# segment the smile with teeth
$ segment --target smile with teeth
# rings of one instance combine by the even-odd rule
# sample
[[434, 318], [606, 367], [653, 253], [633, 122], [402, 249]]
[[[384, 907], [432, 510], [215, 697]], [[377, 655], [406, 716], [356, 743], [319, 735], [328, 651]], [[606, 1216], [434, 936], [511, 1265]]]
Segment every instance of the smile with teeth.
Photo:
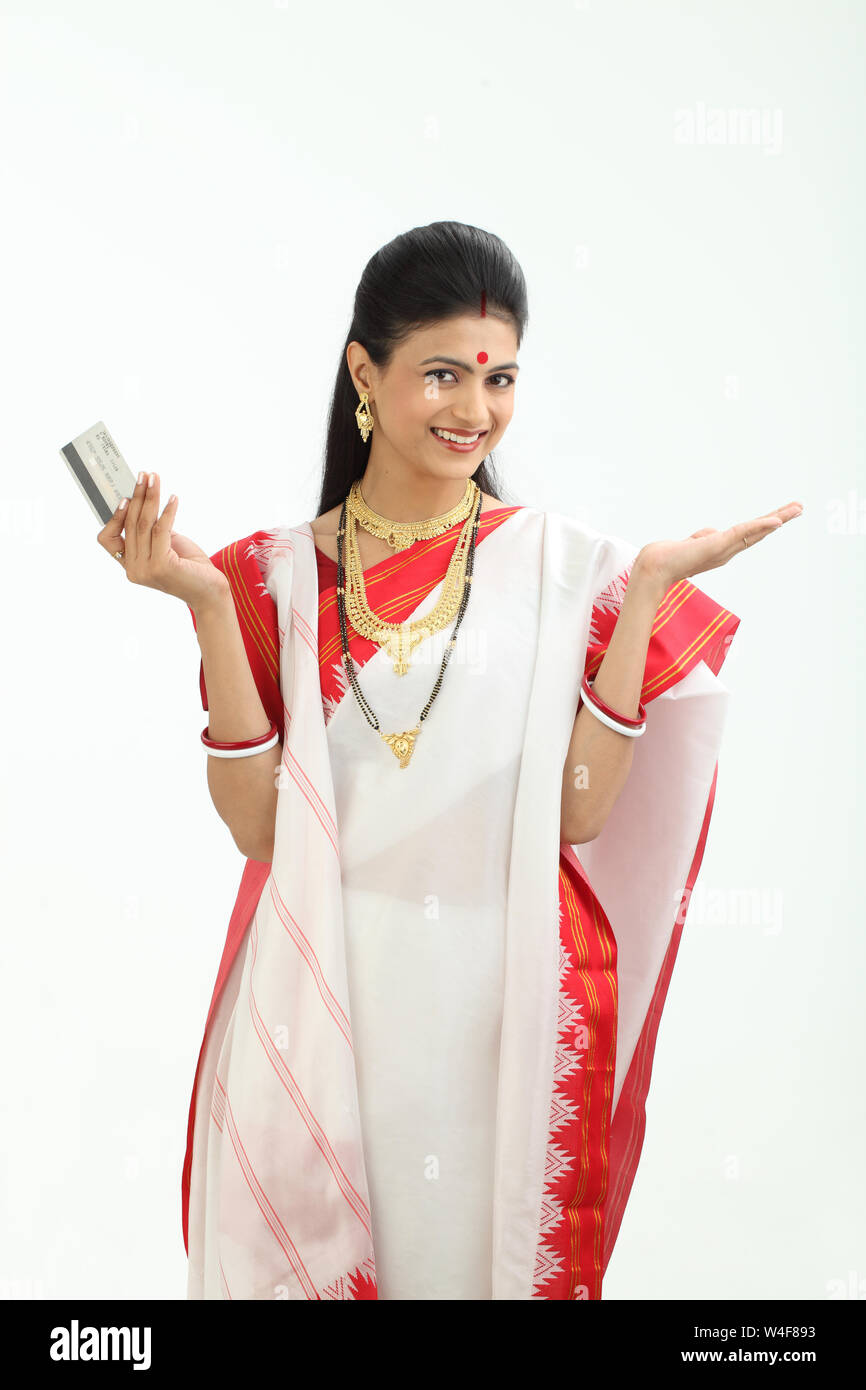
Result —
[[474, 442], [481, 437], [481, 432], [477, 432], [473, 435], [462, 435], [432, 427], [434, 433], [438, 436], [447, 440], [460, 444], [466, 444]]

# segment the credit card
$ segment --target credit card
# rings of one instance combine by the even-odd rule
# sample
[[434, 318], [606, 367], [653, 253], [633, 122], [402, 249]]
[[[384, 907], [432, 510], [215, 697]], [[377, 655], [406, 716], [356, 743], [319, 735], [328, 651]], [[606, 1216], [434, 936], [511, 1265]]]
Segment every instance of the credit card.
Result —
[[100, 421], [61, 448], [60, 452], [79, 487], [102, 526], [109, 521], [123, 498], [132, 496], [137, 480], [126, 463], [104, 423]]

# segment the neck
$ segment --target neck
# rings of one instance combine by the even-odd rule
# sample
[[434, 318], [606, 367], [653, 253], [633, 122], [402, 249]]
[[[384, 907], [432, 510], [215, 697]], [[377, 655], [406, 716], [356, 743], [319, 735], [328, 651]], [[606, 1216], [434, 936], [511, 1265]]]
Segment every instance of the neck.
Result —
[[466, 478], [439, 478], [414, 473], [403, 467], [396, 469], [385, 465], [378, 467], [371, 456], [360, 483], [363, 500], [372, 510], [394, 522], [420, 521], [446, 513], [459, 504], [466, 490]]

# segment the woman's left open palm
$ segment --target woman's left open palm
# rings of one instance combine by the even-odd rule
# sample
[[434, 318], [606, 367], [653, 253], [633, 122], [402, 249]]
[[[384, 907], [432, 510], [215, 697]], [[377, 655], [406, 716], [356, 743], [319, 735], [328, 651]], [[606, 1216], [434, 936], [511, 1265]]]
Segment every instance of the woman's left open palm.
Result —
[[712, 528], [704, 528], [681, 540], [665, 540], [653, 542], [643, 546], [635, 560], [640, 560], [642, 571], [667, 589], [673, 584], [726, 563], [735, 555], [752, 546], [803, 512], [802, 504], [794, 501], [770, 513], [747, 522], [742, 522], [720, 531]]

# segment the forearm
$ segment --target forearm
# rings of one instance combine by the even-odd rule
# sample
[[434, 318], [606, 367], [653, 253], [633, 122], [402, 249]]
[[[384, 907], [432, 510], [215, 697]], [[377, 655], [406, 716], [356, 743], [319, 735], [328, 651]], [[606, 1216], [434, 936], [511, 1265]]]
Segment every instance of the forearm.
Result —
[[[208, 700], [208, 732], [217, 741], [235, 742], [265, 734], [271, 722], [259, 695], [249, 664], [232, 598], [229, 593], [223, 599], [194, 613]], [[210, 794], [220, 817], [228, 826], [239, 850], [247, 857], [269, 862], [272, 857], [277, 798], [277, 774], [282, 758], [281, 742], [263, 752], [237, 758], [207, 757], [207, 777]]]
[[[563, 773], [561, 812], [561, 843], [582, 844], [594, 838], [601, 830], [626, 781], [633, 760], [635, 739], [606, 727], [582, 702], [576, 715]], [[626, 718], [637, 718], [652, 627], [664, 591], [642, 571], [636, 559], [632, 568], [621, 608], [608, 648], [593, 680], [593, 687], [601, 700]]]

